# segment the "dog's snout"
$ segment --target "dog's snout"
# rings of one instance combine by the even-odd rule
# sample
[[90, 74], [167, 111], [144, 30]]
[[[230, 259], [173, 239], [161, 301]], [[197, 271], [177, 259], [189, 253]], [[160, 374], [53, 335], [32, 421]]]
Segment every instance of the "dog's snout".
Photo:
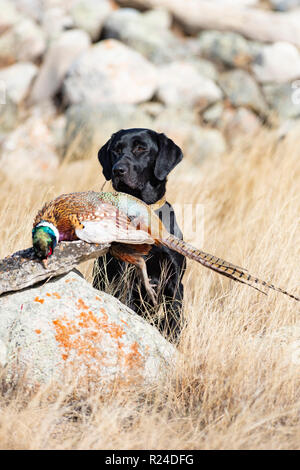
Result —
[[127, 169], [126, 165], [121, 163], [118, 163], [113, 166], [112, 171], [114, 176], [119, 176], [119, 177], [123, 176], [127, 173]]

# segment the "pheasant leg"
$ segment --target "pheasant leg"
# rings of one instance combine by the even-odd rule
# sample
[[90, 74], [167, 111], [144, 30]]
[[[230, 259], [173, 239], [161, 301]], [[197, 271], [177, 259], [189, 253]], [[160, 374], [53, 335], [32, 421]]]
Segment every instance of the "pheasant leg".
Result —
[[155, 290], [154, 291], [155, 284], [151, 284], [150, 280], [148, 276], [146, 264], [144, 258], [140, 257], [137, 262], [136, 265], [139, 270], [140, 274], [146, 290], [154, 305], [157, 305], [157, 294]]

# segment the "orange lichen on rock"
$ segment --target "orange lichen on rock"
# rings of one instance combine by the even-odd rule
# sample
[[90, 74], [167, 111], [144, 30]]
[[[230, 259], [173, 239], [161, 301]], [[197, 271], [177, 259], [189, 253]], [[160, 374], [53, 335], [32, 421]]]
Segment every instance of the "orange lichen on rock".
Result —
[[37, 297], [35, 297], [34, 301], [37, 302], [41, 303], [42, 305], [44, 303], [44, 299], [40, 299], [37, 295]]
[[130, 351], [125, 357], [125, 363], [130, 369], [140, 367], [142, 366], [142, 356], [138, 349], [138, 344], [139, 343], [135, 342], [130, 346]]
[[84, 302], [81, 298], [79, 298], [77, 304], [76, 302], [76, 307], [79, 309], [89, 309], [89, 308]]
[[[85, 375], [89, 380], [98, 381], [102, 378], [101, 373], [102, 367], [114, 367], [118, 366], [119, 372], [126, 377], [139, 374], [144, 362], [137, 341], [130, 345], [126, 345], [121, 339], [125, 334], [123, 327], [115, 322], [109, 320], [107, 313], [101, 308], [99, 313], [95, 314], [92, 310], [81, 310], [74, 319], [69, 319], [64, 315], [53, 321], [56, 333], [55, 337], [59, 345], [62, 349], [62, 359], [72, 365], [81, 369], [84, 367]], [[77, 306], [87, 307], [83, 301], [79, 299]]]
[[61, 299], [61, 297], [59, 293], [57, 292], [53, 292], [52, 294], [50, 293], [46, 293], [47, 298], [48, 297], [52, 297], [51, 296], [57, 299]]
[[38, 335], [39, 333], [40, 335], [41, 331], [40, 329], [36, 329], [35, 331]]
[[52, 296], [58, 299], [61, 299], [61, 297], [59, 293], [57, 292], [53, 292]]
[[60, 345], [60, 346], [64, 348], [64, 355], [68, 356], [71, 350], [75, 350], [79, 356], [84, 356], [87, 358], [92, 358], [90, 357], [101, 359], [103, 358], [104, 352], [100, 350], [100, 343], [104, 333], [108, 333], [113, 339], [121, 338], [124, 333], [122, 327], [112, 322], [108, 322], [106, 317], [102, 318], [98, 317], [90, 310], [88, 312], [82, 311], [74, 320], [70, 320], [65, 317], [53, 321], [56, 331], [56, 339]]

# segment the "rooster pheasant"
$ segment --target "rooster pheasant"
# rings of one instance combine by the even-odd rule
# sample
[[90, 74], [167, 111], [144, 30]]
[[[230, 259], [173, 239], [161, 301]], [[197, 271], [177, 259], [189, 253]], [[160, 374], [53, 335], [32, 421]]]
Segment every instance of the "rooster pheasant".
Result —
[[32, 233], [33, 245], [36, 255], [45, 263], [52, 254], [55, 247], [60, 241], [70, 241], [80, 239], [89, 243], [110, 243], [110, 251], [113, 256], [123, 261], [133, 264], [138, 268], [147, 291], [152, 301], [156, 304], [156, 294], [153, 286], [148, 278], [145, 261], [143, 256], [148, 254], [152, 244], [163, 245], [223, 275], [241, 283], [246, 284], [266, 294], [262, 289], [267, 288], [278, 291], [298, 301], [300, 298], [255, 277], [249, 274], [246, 270], [200, 250], [170, 234], [150, 207], [135, 197], [122, 193], [101, 192], [99, 193], [90, 191], [65, 194], [46, 204], [38, 213], [35, 219]]

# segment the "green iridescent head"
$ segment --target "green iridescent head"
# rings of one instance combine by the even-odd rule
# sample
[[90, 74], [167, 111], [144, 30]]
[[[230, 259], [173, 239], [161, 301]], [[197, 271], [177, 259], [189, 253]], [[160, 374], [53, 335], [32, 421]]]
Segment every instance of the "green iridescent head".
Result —
[[42, 221], [37, 225], [33, 228], [32, 233], [33, 247], [37, 257], [41, 259], [46, 259], [51, 256], [55, 247], [59, 240], [59, 236], [58, 231], [54, 225], [48, 222]]

